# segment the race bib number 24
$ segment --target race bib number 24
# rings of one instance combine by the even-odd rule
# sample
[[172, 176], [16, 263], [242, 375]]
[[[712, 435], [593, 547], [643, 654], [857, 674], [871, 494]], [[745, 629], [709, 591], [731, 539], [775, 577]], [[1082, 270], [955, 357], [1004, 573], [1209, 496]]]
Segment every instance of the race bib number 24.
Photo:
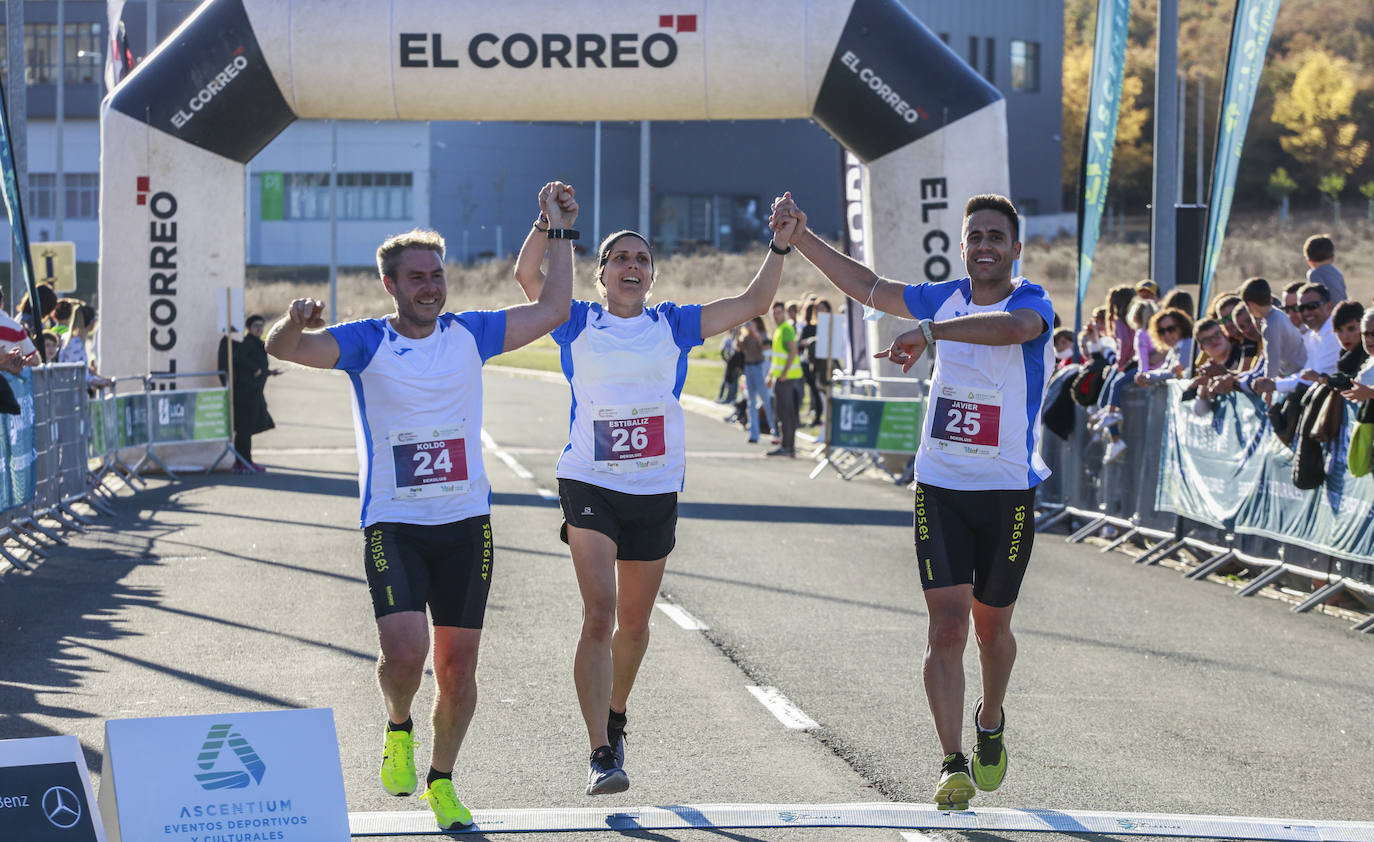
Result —
[[467, 492], [469, 488], [464, 427], [459, 426], [389, 433], [395, 471], [396, 496], [399, 500]]

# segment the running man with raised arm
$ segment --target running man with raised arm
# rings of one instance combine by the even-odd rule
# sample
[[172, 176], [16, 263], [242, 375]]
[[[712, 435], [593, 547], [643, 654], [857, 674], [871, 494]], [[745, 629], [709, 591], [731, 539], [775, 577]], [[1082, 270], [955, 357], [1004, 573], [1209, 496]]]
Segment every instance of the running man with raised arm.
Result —
[[[490, 511], [491, 489], [482, 461], [482, 365], [491, 357], [529, 343], [568, 319], [572, 281], [572, 240], [547, 239], [548, 278], [535, 301], [498, 311], [445, 312], [444, 240], [434, 231], [416, 230], [389, 238], [376, 252], [382, 284], [396, 302], [393, 315], [325, 327], [320, 300], [298, 299], [271, 330], [266, 349], [277, 358], [312, 367], [343, 369], [351, 379], [362, 498], [363, 558], [382, 650], [376, 671], [388, 718], [381, 774], [383, 785], [392, 795], [408, 796], [417, 790], [410, 706], [423, 678], [431, 637], [425, 614], [427, 605], [433, 627], [436, 690], [431, 757], [424, 796], [443, 830], [471, 824], [471, 814], [456, 796], [451, 775], [477, 700], [476, 671], [480, 638], [494, 564]], [[578, 210], [566, 185], [554, 181], [540, 190], [540, 205], [555, 230], [570, 230]]]
[[[971, 197], [965, 208], [961, 251], [969, 276], [957, 280], [909, 285], [885, 279], [834, 249], [805, 228], [805, 216], [787, 196], [774, 202], [774, 221], [791, 215], [800, 219], [792, 244], [847, 296], [893, 314], [920, 320], [917, 327], [898, 336], [889, 348], [875, 355], [908, 369], [929, 346], [938, 348], [915, 470], [918, 483], [914, 503], [915, 550], [930, 621], [922, 675], [944, 762], [933, 801], [945, 809], [965, 809], [976, 788], [989, 792], [998, 789], [1007, 770], [1003, 706], [1017, 650], [1009, 623], [1032, 548], [1035, 487], [1051, 474], [1038, 453], [1043, 396], [1054, 362], [1051, 334], [1054, 311], [1044, 289], [1012, 274], [1020, 252], [1018, 215], [1010, 200], [994, 194]], [[961, 729], [965, 696], [963, 658], [971, 617], [980, 656], [982, 697], [974, 709], [976, 740], [970, 769]]]

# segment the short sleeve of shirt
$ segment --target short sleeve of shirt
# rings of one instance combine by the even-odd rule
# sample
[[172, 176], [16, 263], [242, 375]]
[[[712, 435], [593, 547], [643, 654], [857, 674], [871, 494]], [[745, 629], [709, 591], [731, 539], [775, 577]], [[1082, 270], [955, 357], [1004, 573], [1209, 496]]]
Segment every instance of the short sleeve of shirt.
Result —
[[551, 338], [559, 345], [566, 345], [572, 342], [585, 326], [592, 306], [592, 302], [574, 299], [571, 303], [569, 318], [550, 333]]
[[382, 339], [384, 328], [380, 319], [369, 319], [343, 323], [326, 328], [339, 345], [340, 354], [334, 368], [348, 372], [360, 372], [365, 368], [373, 356]]
[[456, 320], [461, 324], [473, 335], [480, 357], [484, 362], [501, 353], [504, 348], [506, 325], [506, 313], [503, 309], [494, 311], [468, 311], [457, 315]]
[[1007, 312], [1022, 309], [1030, 309], [1040, 315], [1045, 326], [1045, 331], [1051, 330], [1054, 323], [1054, 312], [1052, 303], [1042, 287], [1028, 282], [1023, 282], [1014, 290], [1006, 308]]
[[950, 292], [950, 282], [928, 283], [907, 284], [903, 292], [904, 301], [913, 318], [918, 320], [922, 319], [933, 318], [941, 305], [948, 299]]
[[656, 308], [668, 322], [672, 329], [675, 342], [680, 348], [690, 348], [704, 344], [704, 339], [701, 334], [701, 305], [680, 306], [671, 302], [665, 302]]

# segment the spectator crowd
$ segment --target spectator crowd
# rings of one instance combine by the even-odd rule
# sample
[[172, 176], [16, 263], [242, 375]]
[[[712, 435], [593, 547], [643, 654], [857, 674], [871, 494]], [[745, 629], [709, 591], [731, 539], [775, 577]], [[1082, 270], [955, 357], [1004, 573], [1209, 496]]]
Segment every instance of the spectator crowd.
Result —
[[1178, 378], [1187, 382], [1182, 396], [1197, 415], [1211, 414], [1218, 400], [1237, 391], [1264, 399], [1273, 431], [1296, 451], [1294, 482], [1301, 488], [1315, 488], [1324, 479], [1324, 445], [1339, 441], [1347, 404], [1356, 404], [1356, 428], [1349, 437], [1348, 464], [1356, 476], [1369, 472], [1374, 423], [1374, 310], [1348, 297], [1344, 277], [1335, 264], [1334, 243], [1328, 235], [1307, 238], [1302, 252], [1308, 267], [1305, 279], [1274, 284], [1260, 276], [1248, 279], [1238, 288], [1217, 293], [1194, 321], [1195, 304], [1190, 293], [1178, 288], [1161, 298], [1151, 280], [1113, 287], [1077, 336], [1063, 328], [1054, 334], [1057, 368], [1045, 424], [1066, 439], [1072, 420], [1070, 400], [1089, 407], [1089, 430], [1104, 442], [1103, 463], [1119, 461], [1128, 448], [1120, 432], [1134, 420], [1123, 416], [1121, 396], [1126, 384], [1150, 388]]

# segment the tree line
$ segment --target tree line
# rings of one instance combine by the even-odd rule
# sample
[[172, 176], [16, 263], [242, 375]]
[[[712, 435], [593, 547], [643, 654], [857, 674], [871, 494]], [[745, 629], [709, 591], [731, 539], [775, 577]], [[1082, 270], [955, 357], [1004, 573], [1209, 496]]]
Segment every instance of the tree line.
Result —
[[[1254, 107], [1237, 178], [1235, 210], [1272, 208], [1288, 199], [1305, 206], [1365, 196], [1374, 210], [1374, 157], [1369, 154], [1374, 131], [1374, 0], [1284, 0], [1280, 7]], [[1157, 0], [1132, 0], [1121, 108], [1108, 199], [1109, 206], [1140, 213], [1150, 200], [1151, 184]], [[1178, 0], [1180, 77], [1187, 80], [1184, 201], [1194, 200], [1196, 98], [1201, 79], [1204, 107], [1204, 203], [1215, 145], [1219, 107], [1230, 44], [1234, 0]], [[1065, 208], [1076, 208], [1076, 193], [1098, 0], [1065, 0], [1063, 80]]]

